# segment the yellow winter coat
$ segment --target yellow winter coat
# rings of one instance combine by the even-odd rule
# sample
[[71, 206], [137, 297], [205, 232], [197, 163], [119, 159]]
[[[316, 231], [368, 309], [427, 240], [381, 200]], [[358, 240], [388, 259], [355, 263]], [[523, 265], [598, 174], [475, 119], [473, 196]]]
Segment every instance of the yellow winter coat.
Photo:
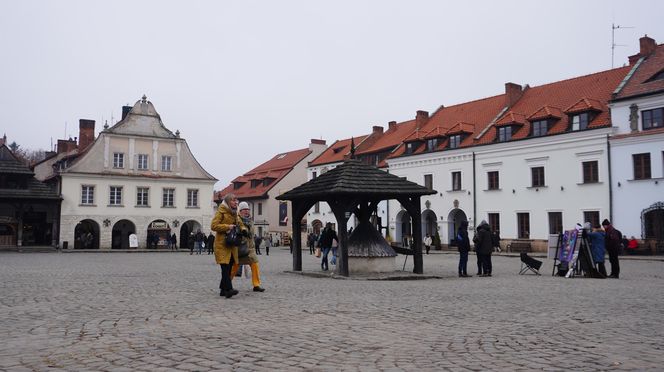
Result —
[[225, 246], [226, 234], [230, 229], [230, 225], [234, 224], [240, 228], [240, 230], [246, 230], [246, 228], [242, 222], [237, 212], [232, 211], [228, 205], [224, 202], [221, 203], [211, 223], [211, 230], [216, 231], [216, 236], [214, 246], [215, 259], [217, 264], [229, 264], [232, 255], [234, 262], [238, 263], [238, 248], [235, 246]]

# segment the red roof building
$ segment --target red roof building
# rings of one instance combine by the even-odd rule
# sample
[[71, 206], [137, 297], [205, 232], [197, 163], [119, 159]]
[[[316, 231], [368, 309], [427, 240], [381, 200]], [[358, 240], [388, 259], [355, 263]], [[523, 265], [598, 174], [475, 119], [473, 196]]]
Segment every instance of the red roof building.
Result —
[[289, 231], [288, 216], [290, 212], [290, 207], [287, 202], [276, 201], [275, 197], [307, 181], [306, 169], [309, 162], [313, 160], [326, 150], [326, 141], [322, 140], [312, 139], [308, 148], [291, 151], [278, 154], [266, 162], [232, 180], [230, 184], [222, 190], [215, 192], [215, 202], [220, 203], [227, 194], [232, 193], [242, 201], [247, 201], [250, 205], [256, 226], [256, 233], [262, 236], [268, 232], [277, 233]]

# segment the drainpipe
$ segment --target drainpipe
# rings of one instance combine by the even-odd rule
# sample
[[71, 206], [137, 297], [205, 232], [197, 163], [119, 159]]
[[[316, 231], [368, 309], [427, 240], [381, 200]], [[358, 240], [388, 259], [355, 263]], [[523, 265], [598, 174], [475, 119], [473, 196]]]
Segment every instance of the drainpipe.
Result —
[[473, 229], [475, 232], [476, 223], [477, 225], [476, 198], [476, 155], [474, 151], [472, 154], [473, 177]]
[[612, 181], [611, 160], [612, 156], [611, 155], [611, 149], [609, 140], [609, 136], [607, 133], [606, 143], [607, 147], [608, 169], [609, 196], [609, 220], [613, 223], [614, 223], [612, 215], [613, 208], [612, 185]]

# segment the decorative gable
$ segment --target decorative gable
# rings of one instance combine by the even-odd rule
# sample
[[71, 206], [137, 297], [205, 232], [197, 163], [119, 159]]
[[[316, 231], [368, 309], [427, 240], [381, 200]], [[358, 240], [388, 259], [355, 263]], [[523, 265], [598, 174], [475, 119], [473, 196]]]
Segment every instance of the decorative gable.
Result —
[[547, 119], [554, 119], [558, 120], [563, 117], [563, 113], [561, 109], [556, 107], [545, 105], [534, 113], [528, 117], [528, 121], [532, 122], [535, 121]]
[[526, 124], [526, 116], [523, 114], [510, 111], [496, 122], [495, 125], [496, 127], [505, 126], [512, 126], [516, 125], [518, 126], [522, 126]]
[[584, 97], [571, 106], [564, 110], [564, 113], [570, 115], [583, 112], [587, 112], [591, 111], [595, 112], [599, 112], [603, 111], [602, 104], [598, 101], [594, 99], [586, 98]]

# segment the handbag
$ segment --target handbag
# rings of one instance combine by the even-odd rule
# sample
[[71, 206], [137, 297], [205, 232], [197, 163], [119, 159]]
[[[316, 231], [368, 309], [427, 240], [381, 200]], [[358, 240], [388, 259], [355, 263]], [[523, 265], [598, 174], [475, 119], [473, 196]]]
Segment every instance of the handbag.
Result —
[[318, 246], [315, 250], [315, 257], [321, 257], [321, 250]]
[[225, 242], [227, 246], [240, 246], [242, 243], [242, 238], [237, 229], [237, 227], [234, 227], [231, 229], [226, 233]]
[[241, 259], [242, 258], [249, 256], [249, 248], [247, 244], [245, 243], [243, 243], [238, 246], [238, 255]]

